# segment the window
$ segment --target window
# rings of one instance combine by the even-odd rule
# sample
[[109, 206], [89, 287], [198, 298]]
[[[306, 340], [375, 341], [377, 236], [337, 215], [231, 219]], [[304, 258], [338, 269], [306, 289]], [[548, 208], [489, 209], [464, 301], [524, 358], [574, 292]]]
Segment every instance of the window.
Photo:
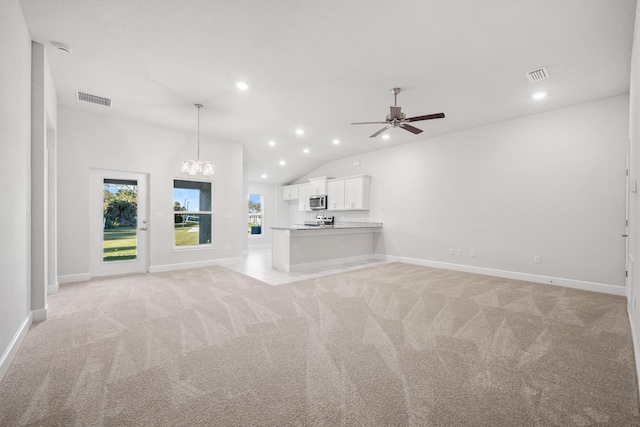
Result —
[[109, 179], [105, 178], [103, 182], [103, 262], [131, 260], [137, 258], [137, 200], [138, 194], [137, 181]]
[[262, 196], [257, 194], [250, 194], [248, 198], [248, 234], [256, 236], [257, 235], [262, 235], [262, 217], [263, 213], [262, 207], [263, 205]]
[[210, 182], [203, 182], [180, 180], [174, 180], [173, 196], [174, 202], [174, 246], [191, 246], [212, 244], [212, 194]]

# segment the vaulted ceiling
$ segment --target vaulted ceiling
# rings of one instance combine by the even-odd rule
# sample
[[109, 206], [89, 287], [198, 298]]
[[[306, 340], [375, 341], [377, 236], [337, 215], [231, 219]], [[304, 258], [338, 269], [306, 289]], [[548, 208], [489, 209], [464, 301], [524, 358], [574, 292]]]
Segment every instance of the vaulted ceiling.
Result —
[[[287, 184], [322, 164], [338, 158], [628, 92], [631, 49], [636, 0], [538, 0], [534, 1], [492, 0], [463, 0], [459, 1], [407, 0], [398, 3], [386, 0], [180, 0], [20, 0], [32, 38], [46, 46], [60, 106], [91, 111], [194, 132], [195, 151], [196, 103], [202, 103], [201, 134], [241, 142], [246, 147], [250, 180]], [[447, 118], [413, 123], [424, 132], [418, 136], [400, 129], [388, 130], [389, 140], [368, 137], [382, 125], [349, 126], [352, 121], [383, 121], [393, 102], [392, 87], [401, 87], [398, 104], [408, 116], [444, 112]], [[111, 109], [76, 101], [76, 89], [114, 99]], [[545, 65], [551, 77], [531, 84], [525, 74]], [[50, 41], [63, 42], [73, 48], [71, 56], [51, 46]], [[548, 95], [538, 102], [530, 97], [541, 90]], [[235, 88], [240, 80], [250, 85], [245, 92]], [[294, 132], [300, 128], [306, 132], [301, 137]]]

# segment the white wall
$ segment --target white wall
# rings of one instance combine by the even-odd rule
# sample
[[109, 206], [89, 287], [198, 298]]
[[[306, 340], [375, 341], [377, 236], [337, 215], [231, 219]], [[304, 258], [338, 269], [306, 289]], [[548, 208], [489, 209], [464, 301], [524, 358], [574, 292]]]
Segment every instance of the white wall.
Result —
[[0, 2], [0, 92], [0, 178], [3, 182], [2, 197], [2, 209], [0, 209], [0, 235], [2, 239], [0, 252], [0, 380], [3, 376], [19, 344], [20, 333], [26, 331], [30, 322], [30, 224], [26, 218], [30, 209], [30, 168], [31, 66], [31, 40], [18, 0], [6, 0]]
[[186, 263], [208, 262], [241, 256], [242, 244], [241, 234], [246, 225], [246, 198], [243, 191], [243, 157], [241, 144], [201, 136], [201, 158], [214, 161], [215, 173], [213, 178], [214, 250], [173, 251], [173, 179], [188, 177], [180, 172], [182, 159], [194, 157], [196, 147], [196, 132], [183, 132], [148, 124], [126, 120], [99, 113], [101, 106], [96, 106], [96, 113], [63, 108], [58, 109], [58, 222], [59, 257], [58, 272], [61, 277], [86, 276], [90, 273], [89, 220], [89, 168], [99, 168], [146, 173], [150, 175], [150, 228], [150, 267], [152, 271], [165, 268], [170, 269]]
[[[629, 276], [627, 292], [631, 325], [633, 335], [636, 359], [636, 369], [640, 369], [639, 345], [640, 341], [640, 313], [637, 304], [637, 298], [640, 292], [640, 201], [638, 193], [629, 192]], [[640, 3], [637, 5], [631, 64], [630, 99], [630, 124], [629, 128], [630, 148], [630, 182], [636, 182], [640, 180], [640, 78]], [[640, 379], [640, 372], [638, 378]]]
[[[391, 256], [455, 264], [624, 287], [624, 234], [625, 172], [629, 96], [622, 95], [589, 103], [402, 145], [328, 163], [304, 177], [327, 176], [335, 177], [362, 174], [372, 175], [371, 212], [335, 213], [338, 221], [358, 219], [384, 222], [383, 235], [377, 251]], [[289, 210], [292, 221], [311, 214], [298, 214], [296, 205], [292, 203]], [[448, 255], [448, 248], [461, 249], [463, 256]], [[534, 256], [541, 256], [542, 264], [533, 264]], [[360, 160], [361, 167], [353, 167], [353, 160]], [[470, 250], [476, 250], [476, 257], [470, 257]]]

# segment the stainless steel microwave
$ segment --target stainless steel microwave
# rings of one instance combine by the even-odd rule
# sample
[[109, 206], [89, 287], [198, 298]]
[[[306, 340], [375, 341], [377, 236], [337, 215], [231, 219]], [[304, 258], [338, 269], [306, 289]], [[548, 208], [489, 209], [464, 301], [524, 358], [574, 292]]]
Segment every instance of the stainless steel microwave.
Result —
[[327, 209], [327, 196], [325, 195], [312, 195], [314, 196], [310, 196], [309, 202], [309, 206], [311, 210], [322, 210]]

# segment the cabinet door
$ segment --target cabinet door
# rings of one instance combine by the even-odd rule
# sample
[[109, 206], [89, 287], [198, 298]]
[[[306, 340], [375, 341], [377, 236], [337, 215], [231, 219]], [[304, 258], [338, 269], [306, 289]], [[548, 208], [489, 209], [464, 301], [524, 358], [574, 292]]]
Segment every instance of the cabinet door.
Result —
[[337, 181], [327, 181], [327, 194], [328, 210], [345, 210], [345, 180], [339, 180]]
[[366, 177], [353, 178], [345, 179], [345, 210], [369, 210], [369, 192], [370, 178]]
[[291, 186], [284, 186], [283, 189], [283, 200], [287, 201], [288, 200], [298, 200], [298, 187], [297, 185], [293, 185]]
[[309, 184], [305, 184], [298, 186], [298, 197], [299, 195], [298, 203], [298, 207], [299, 211], [310, 211], [309, 204], [309, 198], [311, 189]]
[[296, 184], [296, 186], [291, 186], [290, 189], [290, 200], [298, 200], [299, 196], [299, 188]]
[[322, 195], [327, 194], [326, 184], [326, 180], [324, 179], [320, 179], [318, 180], [314, 180], [310, 181], [310, 195]]

